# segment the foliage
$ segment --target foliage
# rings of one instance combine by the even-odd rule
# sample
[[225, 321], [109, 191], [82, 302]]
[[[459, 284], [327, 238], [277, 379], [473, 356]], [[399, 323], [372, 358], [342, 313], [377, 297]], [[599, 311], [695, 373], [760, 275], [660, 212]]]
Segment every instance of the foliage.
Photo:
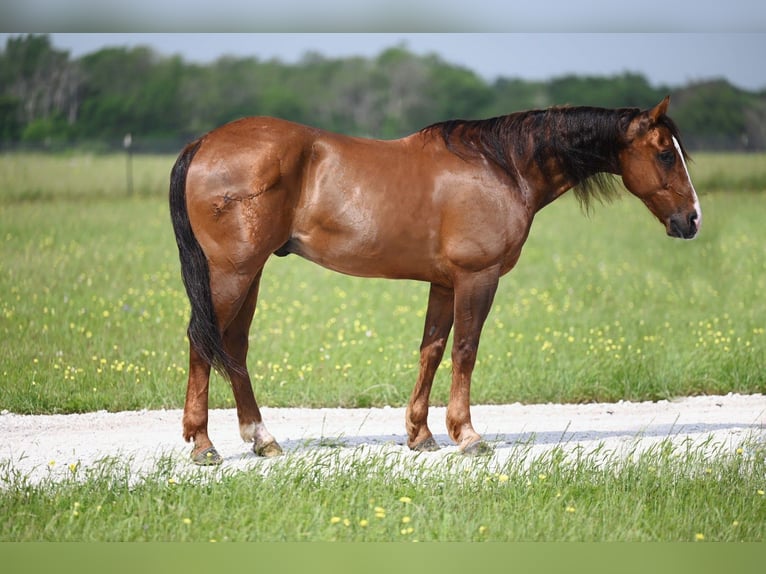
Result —
[[741, 91], [723, 81], [677, 86], [651, 86], [642, 75], [628, 72], [612, 77], [561, 76], [546, 82], [530, 82], [515, 78], [500, 78], [490, 83], [468, 69], [446, 62], [435, 55], [417, 56], [402, 45], [390, 47], [374, 58], [329, 58], [309, 52], [296, 64], [247, 58], [223, 57], [208, 66], [184, 62], [179, 56], [162, 56], [145, 47], [130, 48], [108, 47], [76, 59], [54, 48], [46, 34], [10, 37], [0, 57], [0, 146], [22, 143], [48, 147], [63, 143], [85, 145], [95, 141], [108, 142], [107, 147], [119, 148], [125, 133], [132, 133], [138, 149], [160, 151], [178, 150], [182, 143], [223, 123], [247, 115], [272, 115], [340, 132], [383, 138], [398, 137], [440, 120], [501, 115], [519, 110], [554, 105], [652, 106], [668, 93], [676, 94], [672, 110], [691, 148], [742, 149], [766, 149], [766, 95]]
[[615, 108], [620, 107], [634, 107], [647, 108], [656, 104], [659, 96], [662, 92], [670, 93], [670, 89], [662, 87], [653, 88], [641, 74], [625, 73], [612, 78], [569, 75], [553, 79], [548, 86], [548, 92], [551, 100], [560, 104], [579, 105], [590, 105]]

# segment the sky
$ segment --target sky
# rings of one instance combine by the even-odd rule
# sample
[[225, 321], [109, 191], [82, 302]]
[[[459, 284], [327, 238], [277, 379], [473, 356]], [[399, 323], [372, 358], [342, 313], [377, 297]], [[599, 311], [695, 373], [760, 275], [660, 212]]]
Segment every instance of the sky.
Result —
[[[328, 57], [364, 56], [374, 57], [387, 47], [402, 45], [418, 55], [436, 53], [445, 61], [471, 69], [490, 81], [500, 76], [536, 80], [544, 80], [571, 73], [603, 76], [632, 72], [643, 74], [653, 85], [675, 87], [694, 82], [722, 78], [743, 89], [754, 90], [766, 89], [766, 65], [762, 62], [766, 49], [766, 33], [250, 33], [51, 33], [51, 41], [56, 48], [69, 51], [71, 57], [76, 58], [108, 46], [149, 46], [162, 55], [180, 55], [188, 62], [209, 63], [224, 55], [253, 56], [266, 60], [276, 58], [290, 64], [312, 51]], [[3, 47], [8, 34], [0, 34]]]
[[449, 31], [482, 32], [531, 32], [596, 31], [632, 32], [643, 31], [670, 32], [764, 32], [766, 25], [766, 4], [761, 0], [727, 0], [723, 2], [680, 0], [591, 0], [585, 2], [563, 0], [281, 0], [277, 2], [253, 0], [134, 0], [128, 2], [110, 2], [102, 0], [4, 0], [0, 5], [0, 30], [86, 31], [221, 31], [242, 32], [283, 31], [306, 32], [370, 31], [435, 32]]
[[282, 0], [273, 3], [254, 0], [131, 0], [130, 4], [93, 0], [4, 0], [0, 5], [0, 46], [4, 46], [8, 33], [30, 31], [51, 33], [54, 45], [76, 57], [109, 46], [148, 45], [163, 55], [179, 54], [187, 61], [208, 63], [223, 55], [248, 56], [294, 62], [312, 50], [328, 57], [375, 56], [385, 48], [402, 44], [417, 54], [437, 53], [446, 61], [472, 69], [490, 81], [500, 76], [542, 81], [566, 74], [611, 75], [627, 72], [642, 73], [654, 86], [681, 86], [691, 82], [722, 78], [743, 89], [766, 90], [766, 3], [762, 0], [727, 0], [723, 2], [691, 2], [687, 0], [590, 0], [586, 3], [567, 0]]

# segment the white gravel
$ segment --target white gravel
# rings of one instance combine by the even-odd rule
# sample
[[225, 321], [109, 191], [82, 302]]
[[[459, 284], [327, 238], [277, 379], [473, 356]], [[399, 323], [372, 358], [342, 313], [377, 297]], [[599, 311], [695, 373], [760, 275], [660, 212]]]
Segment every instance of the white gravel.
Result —
[[[699, 445], [712, 449], [733, 449], [747, 442], [766, 440], [766, 397], [760, 394], [746, 395], [729, 394], [724, 396], [703, 396], [656, 402], [570, 405], [546, 404], [475, 405], [471, 408], [474, 426], [495, 448], [491, 457], [500, 465], [523, 445], [536, 456], [556, 447], [622, 454], [643, 450], [661, 441]], [[34, 482], [46, 476], [56, 479], [71, 476], [73, 466], [79, 472], [106, 457], [129, 460], [137, 475], [152, 470], [159, 459], [175, 461], [180, 469], [193, 468], [187, 459], [191, 447], [181, 439], [181, 410], [110, 412], [64, 415], [21, 415], [5, 412], [0, 415], [0, 464], [16, 469]], [[265, 424], [289, 455], [299, 456], [330, 448], [347, 453], [397, 452], [403, 458], [416, 458], [436, 464], [457, 450], [446, 434], [444, 406], [430, 409], [429, 424], [441, 449], [433, 453], [412, 453], [406, 446], [403, 408], [338, 409], [262, 408]], [[240, 439], [235, 410], [211, 410], [209, 428], [213, 443], [224, 458], [223, 469], [252, 471], [267, 468], [271, 461], [256, 457]]]

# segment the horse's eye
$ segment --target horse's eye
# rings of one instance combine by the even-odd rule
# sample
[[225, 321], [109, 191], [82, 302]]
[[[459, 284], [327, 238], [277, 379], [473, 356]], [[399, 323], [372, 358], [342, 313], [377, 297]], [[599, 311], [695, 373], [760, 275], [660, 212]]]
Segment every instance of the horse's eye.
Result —
[[673, 150], [667, 150], [659, 153], [658, 156], [659, 161], [666, 166], [669, 167], [673, 165], [675, 161], [675, 154]]

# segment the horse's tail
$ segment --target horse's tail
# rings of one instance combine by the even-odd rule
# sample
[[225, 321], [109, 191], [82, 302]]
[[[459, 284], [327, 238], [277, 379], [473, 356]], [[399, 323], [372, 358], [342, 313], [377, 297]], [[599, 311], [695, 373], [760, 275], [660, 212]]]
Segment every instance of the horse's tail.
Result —
[[212, 300], [208, 261], [191, 227], [186, 202], [186, 185], [188, 169], [202, 142], [201, 138], [187, 145], [180, 154], [171, 171], [169, 194], [169, 207], [181, 264], [181, 272], [183, 281], [191, 307], [191, 315], [187, 333], [190, 343], [203, 359], [228, 379], [227, 369], [237, 371], [242, 370], [225, 351]]

